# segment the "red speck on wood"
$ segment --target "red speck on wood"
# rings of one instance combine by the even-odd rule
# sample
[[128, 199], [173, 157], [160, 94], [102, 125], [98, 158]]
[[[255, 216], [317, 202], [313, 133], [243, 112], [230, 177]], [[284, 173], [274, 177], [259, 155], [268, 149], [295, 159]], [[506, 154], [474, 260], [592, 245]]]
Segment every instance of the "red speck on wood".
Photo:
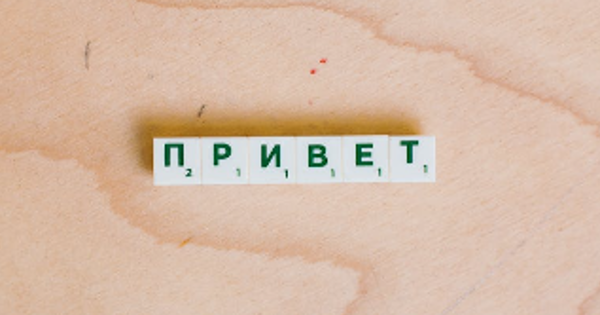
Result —
[[310, 74], [314, 75], [315, 73], [316, 75], [316, 69], [311, 69], [310, 72]]
[[320, 58], [320, 63], [323, 64], [325, 64], [327, 62], [327, 58], [322, 58], [321, 60]]

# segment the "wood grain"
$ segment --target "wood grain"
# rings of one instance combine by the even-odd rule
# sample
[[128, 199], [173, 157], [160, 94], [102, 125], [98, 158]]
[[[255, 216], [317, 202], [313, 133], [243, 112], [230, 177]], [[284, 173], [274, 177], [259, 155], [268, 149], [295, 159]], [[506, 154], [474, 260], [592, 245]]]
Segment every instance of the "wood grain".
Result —
[[[494, 314], [600, 314], [600, 194], [600, 6], [593, 1], [341, 1], [169, 1], [49, 1], [29, 0], [0, 2], [0, 279], [0, 314]], [[437, 184], [359, 184], [276, 186], [152, 187], [151, 142], [154, 136], [372, 134], [424, 134], [437, 136]]]

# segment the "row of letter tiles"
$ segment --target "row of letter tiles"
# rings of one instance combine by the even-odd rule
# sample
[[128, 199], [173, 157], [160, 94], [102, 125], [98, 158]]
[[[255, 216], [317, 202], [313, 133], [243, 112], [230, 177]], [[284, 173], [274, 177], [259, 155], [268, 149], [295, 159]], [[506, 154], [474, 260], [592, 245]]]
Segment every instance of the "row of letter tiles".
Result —
[[370, 135], [366, 136], [279, 137], [212, 137], [154, 138], [154, 184], [167, 186], [182, 185], [217, 184], [294, 184], [357, 182], [435, 182], [435, 136], [400, 136]]

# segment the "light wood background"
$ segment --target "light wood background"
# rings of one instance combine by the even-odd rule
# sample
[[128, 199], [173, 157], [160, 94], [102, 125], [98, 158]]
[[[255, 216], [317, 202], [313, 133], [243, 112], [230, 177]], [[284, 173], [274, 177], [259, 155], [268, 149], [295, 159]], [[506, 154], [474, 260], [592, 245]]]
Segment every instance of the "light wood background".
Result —
[[[509, 0], [495, 1], [303, 0], [145, 1], [1, 0], [0, 7], [0, 314], [244, 314], [252, 315], [473, 314], [600, 314], [600, 3], [596, 1]], [[437, 184], [365, 184], [270, 186], [152, 187], [151, 140], [155, 136], [371, 134], [421, 134], [437, 136]]]

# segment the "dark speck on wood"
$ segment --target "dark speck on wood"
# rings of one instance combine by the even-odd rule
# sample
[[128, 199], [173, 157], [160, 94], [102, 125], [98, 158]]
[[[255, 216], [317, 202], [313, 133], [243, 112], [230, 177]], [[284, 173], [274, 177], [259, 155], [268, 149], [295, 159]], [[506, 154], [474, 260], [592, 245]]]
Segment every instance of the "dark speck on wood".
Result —
[[89, 70], [89, 59], [91, 51], [91, 41], [89, 41], [86, 43], [84, 55], [85, 61], [85, 66], [86, 70]]
[[201, 115], [202, 117], [204, 111], [207, 106], [208, 105], [203, 104], [200, 109], [197, 116], [199, 117], [197, 118], [201, 118]]

